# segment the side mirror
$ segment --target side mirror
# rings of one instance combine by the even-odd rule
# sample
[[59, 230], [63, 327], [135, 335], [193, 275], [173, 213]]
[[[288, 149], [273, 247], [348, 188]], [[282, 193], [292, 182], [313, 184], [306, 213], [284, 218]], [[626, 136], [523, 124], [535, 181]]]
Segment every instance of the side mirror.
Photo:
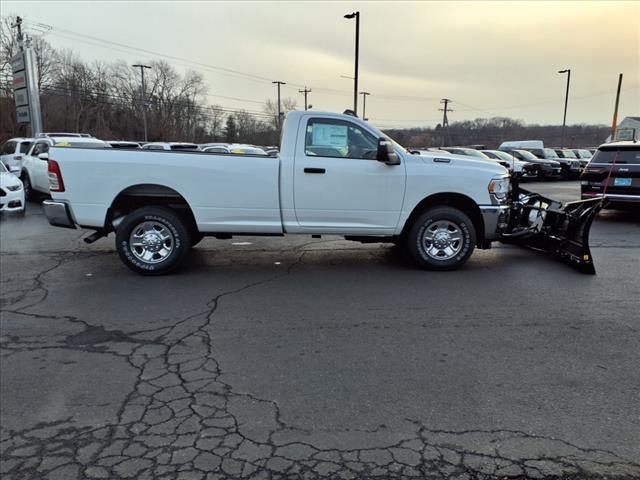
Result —
[[400, 159], [395, 151], [391, 142], [384, 138], [380, 138], [378, 141], [377, 156], [377, 160], [384, 163], [388, 165], [396, 165], [400, 164]]
[[42, 153], [38, 154], [38, 157], [40, 160], [47, 161], [49, 160], [49, 154], [45, 152], [46, 153]]

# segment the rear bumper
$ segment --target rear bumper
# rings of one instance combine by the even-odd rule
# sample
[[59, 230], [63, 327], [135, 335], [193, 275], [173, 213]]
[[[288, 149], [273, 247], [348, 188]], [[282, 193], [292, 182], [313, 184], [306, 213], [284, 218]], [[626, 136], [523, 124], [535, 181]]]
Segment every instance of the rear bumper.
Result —
[[50, 224], [54, 226], [69, 228], [76, 228], [69, 205], [65, 202], [52, 200], [46, 200], [42, 203], [44, 210], [44, 212]]
[[640, 195], [636, 195], [628, 194], [630, 195], [622, 194], [604, 194], [593, 192], [583, 192], [581, 196], [583, 200], [584, 199], [601, 198], [606, 197], [611, 202], [615, 202], [616, 204], [623, 203], [640, 204]]
[[493, 206], [479, 206], [484, 224], [484, 239], [489, 241], [498, 239], [508, 224], [510, 205], [497, 205]]

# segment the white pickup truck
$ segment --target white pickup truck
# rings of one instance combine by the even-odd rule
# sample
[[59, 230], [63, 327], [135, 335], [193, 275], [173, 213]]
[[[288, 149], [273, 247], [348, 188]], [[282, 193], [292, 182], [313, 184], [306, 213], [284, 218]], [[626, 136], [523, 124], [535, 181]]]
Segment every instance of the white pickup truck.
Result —
[[[436, 270], [455, 270], [467, 261], [475, 247], [488, 248], [495, 239], [547, 249], [586, 271], [592, 266], [586, 237], [578, 239], [578, 252], [567, 252], [566, 242], [576, 241], [560, 221], [571, 216], [594, 212], [589, 199], [565, 211], [559, 203], [527, 192], [513, 191], [507, 169], [494, 162], [463, 156], [434, 154], [414, 155], [365, 122], [352, 115], [303, 111], [289, 112], [283, 130], [280, 154], [276, 157], [211, 153], [194, 151], [92, 150], [81, 148], [51, 148], [48, 164], [52, 199], [44, 202], [44, 209], [51, 225], [96, 230], [85, 240], [89, 243], [115, 230], [116, 247], [123, 262], [137, 274], [162, 274], [176, 268], [191, 248], [205, 236], [224, 238], [240, 235], [340, 235], [360, 242], [393, 242], [405, 248], [419, 267]], [[552, 236], [544, 229], [553, 228]]]

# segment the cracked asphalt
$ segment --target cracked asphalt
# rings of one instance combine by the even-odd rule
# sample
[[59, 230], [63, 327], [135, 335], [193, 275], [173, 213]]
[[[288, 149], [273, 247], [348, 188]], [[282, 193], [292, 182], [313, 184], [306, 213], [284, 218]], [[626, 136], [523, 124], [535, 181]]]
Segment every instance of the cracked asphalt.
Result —
[[[440, 273], [415, 270], [387, 245], [359, 245], [333, 237], [206, 239], [191, 253], [186, 266], [174, 275], [152, 278], [136, 276], [119, 262], [111, 237], [89, 246], [80, 241], [83, 232], [49, 227], [38, 204], [30, 204], [26, 218], [3, 216], [0, 221], [0, 474], [3, 479], [88, 479], [377, 478], [482, 479], [509, 478], [640, 479], [640, 217], [637, 212], [604, 211], [593, 226], [591, 240], [598, 276], [585, 276], [539, 254], [509, 245], [475, 253], [463, 271]], [[576, 181], [528, 185], [532, 189], [567, 201], [579, 195]]]

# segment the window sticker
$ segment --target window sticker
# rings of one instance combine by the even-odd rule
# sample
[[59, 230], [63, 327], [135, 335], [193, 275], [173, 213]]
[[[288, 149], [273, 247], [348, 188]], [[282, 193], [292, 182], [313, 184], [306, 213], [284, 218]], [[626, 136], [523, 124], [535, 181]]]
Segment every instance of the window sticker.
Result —
[[348, 138], [348, 127], [343, 125], [336, 125], [316, 123], [313, 124], [312, 137], [312, 146], [333, 147], [346, 147]]

